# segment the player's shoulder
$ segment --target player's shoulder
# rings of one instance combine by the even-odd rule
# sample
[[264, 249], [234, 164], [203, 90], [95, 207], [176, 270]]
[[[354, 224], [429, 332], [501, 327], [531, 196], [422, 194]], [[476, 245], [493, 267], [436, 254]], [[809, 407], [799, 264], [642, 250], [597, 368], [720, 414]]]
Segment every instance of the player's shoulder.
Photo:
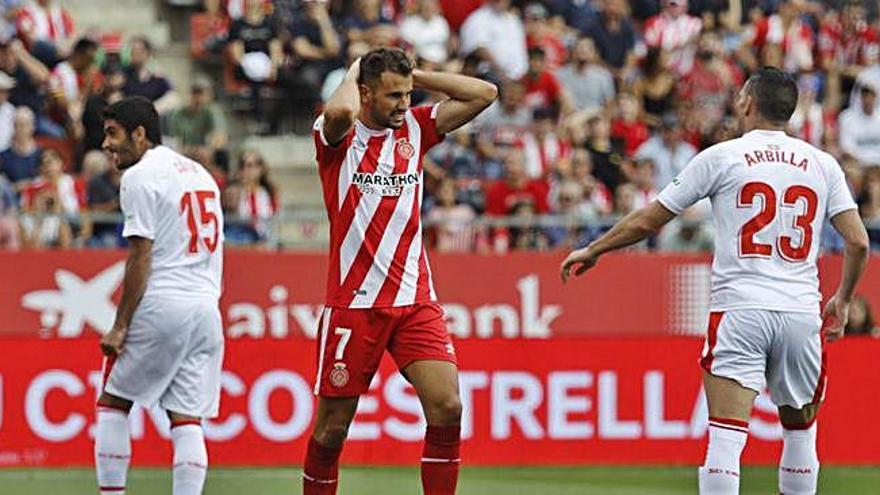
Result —
[[696, 162], [701, 162], [709, 164], [721, 164], [730, 161], [731, 157], [742, 156], [742, 151], [746, 145], [741, 138], [735, 138], [730, 140], [720, 142], [710, 146], [698, 152], [693, 160]]

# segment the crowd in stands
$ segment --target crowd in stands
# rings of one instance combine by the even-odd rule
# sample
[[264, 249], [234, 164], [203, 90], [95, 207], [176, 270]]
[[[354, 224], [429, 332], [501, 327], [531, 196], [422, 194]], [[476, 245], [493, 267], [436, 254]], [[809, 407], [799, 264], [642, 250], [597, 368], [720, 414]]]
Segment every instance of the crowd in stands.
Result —
[[[153, 101], [163, 120], [163, 143], [176, 148], [206, 167], [224, 191], [223, 207], [230, 219], [227, 235], [233, 243], [252, 245], [263, 243], [269, 235], [266, 223], [278, 208], [278, 195], [259, 154], [244, 150], [238, 167], [230, 169], [230, 139], [223, 111], [213, 99], [214, 83], [203, 77], [196, 77], [186, 95], [174, 86], [155, 61], [151, 41], [138, 35], [125, 40], [119, 33], [76, 27], [69, 12], [52, 0], [8, 0], [0, 3], [0, 250], [85, 247], [123, 247], [118, 194], [121, 175], [103, 150], [103, 113], [107, 106], [127, 96], [142, 96]], [[250, 163], [256, 161], [256, 173]]]
[[[223, 67], [220, 81], [197, 77], [189, 89], [174, 88], [154, 61], [150, 40], [80, 29], [52, 0], [0, 1], [0, 77], [0, 246], [120, 246], [116, 194], [120, 175], [101, 153], [103, 108], [126, 95], [142, 95], [155, 102], [163, 116], [167, 142], [203, 164], [223, 187], [226, 214], [245, 220], [228, 228], [227, 239], [244, 245], [265, 242], [280, 200], [263, 158], [254, 150], [236, 153], [216, 91], [225, 106], [235, 97], [249, 117], [250, 131], [263, 134], [287, 133], [286, 122], [302, 133], [340, 82], [348, 65], [373, 47], [392, 45], [407, 48], [422, 69], [451, 71], [483, 78], [499, 85], [500, 99], [476, 119], [430, 151], [426, 162], [424, 212], [429, 243], [435, 250], [481, 252], [568, 249], [589, 243], [624, 215], [652, 201], [701, 149], [741, 134], [732, 108], [740, 86], [761, 65], [779, 66], [796, 78], [801, 97], [789, 132], [828, 151], [840, 160], [876, 248], [880, 248], [880, 26], [876, 2], [787, 0], [206, 0], [190, 20], [191, 52], [195, 62], [216, 61]], [[710, 251], [713, 237], [707, 204], [698, 204], [636, 250]], [[828, 228], [822, 242], [825, 249], [839, 249], [841, 242]], [[429, 104], [439, 96], [416, 91], [412, 104]]]

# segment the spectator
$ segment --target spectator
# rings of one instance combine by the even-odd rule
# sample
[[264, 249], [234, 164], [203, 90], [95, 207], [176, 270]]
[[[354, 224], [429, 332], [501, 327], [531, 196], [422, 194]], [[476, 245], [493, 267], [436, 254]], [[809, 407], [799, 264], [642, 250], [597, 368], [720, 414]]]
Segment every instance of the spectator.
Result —
[[632, 93], [621, 93], [617, 99], [617, 117], [612, 121], [611, 134], [612, 139], [616, 139], [622, 141], [624, 154], [627, 156], [633, 156], [638, 148], [642, 144], [650, 138], [650, 132], [646, 123], [643, 117], [640, 102]]
[[825, 141], [826, 119], [831, 117], [830, 112], [826, 113], [822, 104], [817, 99], [820, 87], [820, 78], [815, 74], [801, 74], [798, 80], [799, 97], [797, 106], [789, 122], [789, 129], [793, 135], [818, 147], [822, 147]]
[[634, 82], [632, 90], [642, 101], [642, 106], [652, 121], [659, 122], [660, 116], [673, 110], [674, 101], [676, 96], [675, 92], [676, 78], [666, 67], [666, 62], [664, 52], [658, 49], [650, 49], [643, 62], [642, 77]]
[[18, 14], [17, 27], [18, 34], [34, 55], [44, 63], [51, 66], [57, 61], [66, 58], [74, 42], [76, 33], [73, 20], [66, 8], [57, 5], [51, 0], [32, 0], [21, 9]]
[[589, 25], [584, 34], [594, 40], [601, 57], [612, 69], [619, 73], [626, 69], [634, 66], [636, 59], [634, 51], [636, 44], [636, 31], [628, 17], [628, 6], [625, 0], [602, 0], [603, 7], [601, 14], [597, 20]]
[[305, 108], [307, 112], [319, 102], [321, 87], [326, 75], [338, 65], [341, 52], [341, 42], [335, 30], [329, 15], [327, 2], [323, 0], [308, 0], [303, 5], [304, 13], [291, 27], [291, 35], [290, 49], [294, 56], [294, 62], [283, 73], [279, 84], [286, 86], [292, 99], [291, 108]]
[[600, 113], [593, 116], [588, 120], [589, 132], [589, 137], [586, 147], [590, 154], [593, 171], [593, 175], [611, 191], [615, 191], [622, 181], [622, 174], [621, 165], [623, 158], [623, 144], [620, 140], [612, 139], [610, 131], [610, 124], [608, 116]]
[[880, 167], [875, 166], [866, 170], [864, 174], [864, 182], [859, 199], [861, 215], [866, 224], [876, 227], [880, 227]]
[[39, 169], [40, 157], [42, 150], [36, 143], [34, 137], [34, 116], [28, 107], [21, 107], [15, 110], [14, 123], [14, 129], [10, 147], [0, 154], [0, 171], [15, 187], [17, 191], [21, 191], [28, 183], [38, 175]]
[[525, 93], [525, 86], [519, 81], [507, 81], [502, 88], [500, 100], [495, 102], [474, 120], [474, 125], [479, 135], [478, 140], [478, 148], [482, 156], [491, 162], [490, 167], [500, 166], [510, 148], [523, 148], [523, 137], [531, 126], [532, 114], [522, 103]]
[[402, 39], [412, 46], [416, 55], [420, 58], [439, 64], [447, 62], [451, 34], [449, 26], [446, 20], [440, 12], [438, 0], [417, 0], [415, 13], [406, 17], [400, 25], [400, 34]]
[[85, 103], [82, 117], [83, 139], [80, 154], [82, 155], [91, 150], [101, 150], [104, 138], [103, 122], [104, 124], [103, 112], [108, 106], [124, 97], [123, 89], [126, 79], [124, 74], [120, 68], [115, 68], [106, 74], [100, 93], [89, 96]]
[[658, 192], [654, 182], [654, 164], [650, 159], [637, 160], [629, 166], [629, 171], [626, 175], [630, 182], [635, 188], [635, 196], [634, 203], [636, 209], [640, 209], [646, 206], [656, 199]]
[[83, 132], [81, 125], [85, 103], [88, 97], [98, 92], [103, 85], [103, 75], [95, 64], [97, 53], [99, 47], [96, 42], [87, 38], [81, 38], [75, 45], [68, 59], [56, 65], [51, 74], [49, 81], [49, 87], [50, 99], [55, 110], [56, 121], [68, 128], [68, 135], [82, 138]]
[[263, 97], [262, 92], [264, 86], [274, 83], [278, 75], [278, 71], [283, 59], [283, 46], [273, 23], [265, 15], [261, 0], [246, 0], [247, 8], [246, 17], [233, 21], [229, 34], [230, 52], [235, 68], [236, 78], [249, 84], [254, 107], [254, 115], [263, 127], [262, 131], [266, 131], [264, 118]]
[[861, 295], [854, 297], [850, 306], [849, 318], [846, 325], [845, 334], [850, 336], [855, 335], [862, 335], [880, 338], [880, 329], [876, 325], [870, 305], [865, 297]]
[[0, 0], [0, 40], [9, 40], [13, 38], [17, 35], [17, 31], [16, 22], [25, 0]]
[[571, 177], [582, 189], [585, 202], [582, 207], [591, 218], [595, 219], [609, 215], [613, 207], [613, 196], [607, 187], [593, 175], [593, 166], [589, 152], [584, 149], [575, 149], [572, 154], [571, 165]]
[[138, 36], [131, 39], [130, 44], [130, 58], [129, 65], [125, 70], [126, 81], [122, 91], [127, 96], [142, 96], [152, 101], [160, 114], [166, 114], [178, 106], [178, 97], [169, 80], [151, 67], [153, 48], [149, 40], [145, 37]]
[[510, 213], [511, 227], [509, 228], [510, 244], [515, 250], [522, 251], [543, 251], [549, 248], [550, 242], [549, 238], [544, 229], [539, 226], [535, 215], [537, 214], [534, 203], [527, 201], [515, 203]]
[[743, 77], [738, 68], [726, 58], [721, 40], [717, 34], [712, 32], [705, 32], [699, 36], [696, 59], [690, 70], [686, 73], [678, 86], [679, 96], [688, 112], [697, 112], [700, 132], [706, 133], [721, 122], [738, 88], [742, 85]]
[[843, 151], [851, 155], [865, 166], [872, 165], [880, 165], [880, 115], [877, 104], [877, 88], [869, 84], [862, 84], [860, 91], [860, 105], [852, 106], [840, 114], [839, 121], [839, 135], [840, 145]]
[[682, 134], [678, 118], [673, 114], [668, 114], [662, 118], [660, 132], [644, 143], [637, 151], [635, 155], [637, 159], [649, 159], [655, 164], [655, 179], [654, 184], [661, 189], [671, 182], [687, 165], [697, 153], [697, 149], [692, 145], [682, 140]]
[[647, 20], [644, 27], [644, 41], [648, 48], [657, 48], [669, 53], [668, 66], [674, 72], [680, 75], [687, 74], [691, 69], [695, 53], [697, 39], [702, 28], [702, 19], [687, 14], [687, 0], [663, 0], [661, 13]]
[[571, 96], [573, 111], [592, 111], [606, 107], [613, 100], [615, 93], [614, 75], [602, 65], [594, 42], [591, 38], [581, 37], [577, 42], [573, 50], [571, 62], [557, 71], [556, 76], [567, 94]]
[[571, 153], [571, 146], [569, 142], [558, 135], [556, 131], [556, 123], [555, 112], [548, 108], [538, 108], [533, 113], [533, 121], [530, 132], [523, 136], [523, 148], [527, 173], [530, 178], [539, 178], [549, 180], [556, 176], [559, 169], [568, 167], [567, 163]]
[[583, 187], [575, 181], [565, 180], [559, 184], [556, 200], [555, 212], [558, 216], [556, 221], [560, 222], [545, 229], [550, 246], [558, 249], [578, 247], [584, 235], [584, 225], [596, 220], [595, 212], [585, 199]]
[[[104, 152], [97, 150], [92, 150], [85, 155], [83, 168], [84, 174], [90, 178], [86, 180], [86, 193], [89, 211], [98, 214], [118, 214], [120, 210], [118, 197], [121, 180], [121, 173], [116, 167], [111, 165], [107, 156]], [[109, 219], [104, 219], [99, 216], [94, 220], [92, 237], [88, 241], [89, 247], [116, 247], [121, 244], [120, 225], [118, 221]]]
[[191, 95], [189, 104], [176, 110], [170, 115], [169, 124], [169, 133], [175, 141], [178, 148], [186, 155], [194, 154], [207, 156], [225, 172], [229, 172], [229, 155], [228, 151], [229, 137], [226, 120], [220, 107], [213, 102], [213, 91], [211, 81], [198, 76], [193, 82], [191, 88]]
[[541, 48], [546, 58], [546, 67], [553, 72], [564, 63], [568, 57], [568, 51], [557, 24], [548, 18], [549, 13], [546, 7], [540, 3], [533, 2], [526, 5], [524, 11], [526, 39], [528, 48]]
[[[22, 202], [24, 209], [34, 215], [26, 226], [28, 244], [39, 246], [46, 244], [56, 244], [60, 247], [66, 248], [74, 244], [82, 246], [91, 236], [91, 222], [82, 210], [86, 203], [86, 185], [63, 172], [63, 159], [53, 150], [44, 150], [40, 156], [40, 175], [22, 191]], [[49, 215], [42, 220], [39, 215]], [[75, 230], [78, 236], [73, 238]]]
[[528, 70], [523, 79], [526, 89], [524, 104], [531, 110], [542, 108], [550, 108], [564, 116], [570, 115], [572, 108], [571, 98], [564, 90], [556, 76], [546, 68], [546, 57], [542, 48], [536, 47], [528, 50]]
[[426, 222], [429, 226], [434, 248], [438, 251], [445, 252], [471, 252], [475, 250], [476, 244], [476, 230], [473, 223], [477, 216], [472, 207], [457, 200], [455, 182], [451, 179], [444, 179], [438, 186], [435, 205], [426, 216]]
[[478, 56], [493, 67], [493, 71], [511, 79], [517, 79], [523, 76], [528, 68], [528, 60], [525, 31], [522, 21], [511, 9], [510, 0], [486, 0], [483, 6], [472, 13], [463, 24], [460, 35], [461, 39], [460, 51], [464, 56], [476, 51]]
[[9, 148], [14, 131], [15, 111], [15, 107], [9, 102], [10, 92], [15, 86], [15, 80], [3, 72], [0, 72], [0, 152]]
[[37, 133], [59, 138], [64, 136], [64, 129], [51, 121], [44, 112], [45, 102], [43, 87], [49, 80], [50, 73], [46, 66], [28, 53], [19, 40], [0, 41], [0, 70], [17, 80], [15, 86], [11, 91], [9, 100], [15, 107], [26, 106], [34, 113]]
[[278, 211], [278, 189], [269, 177], [269, 170], [262, 156], [256, 151], [247, 150], [240, 155], [235, 181], [231, 183], [224, 193], [224, 204], [231, 217], [226, 232], [228, 242], [235, 244], [255, 244], [267, 240], [269, 235], [269, 222]]
[[393, 44], [398, 35], [396, 26], [391, 23], [391, 19], [383, 16], [382, 0], [354, 0], [353, 13], [341, 21], [341, 30], [348, 42], [363, 41], [373, 46], [387, 46]]
[[332, 95], [342, 82], [350, 66], [359, 58], [369, 52], [370, 46], [364, 42], [353, 42], [348, 44], [347, 50], [347, 57], [345, 65], [334, 70], [329, 73], [324, 80], [321, 92], [322, 101], [326, 102]]
[[[781, 0], [778, 4], [778, 12], [769, 16], [764, 16], [749, 26], [745, 32], [739, 52], [739, 58], [749, 71], [757, 69], [759, 65], [755, 58], [755, 53], [762, 54], [766, 47], [776, 47], [780, 52], [781, 58], [780, 63], [772, 65], [792, 73], [800, 71], [811, 71], [813, 67], [814, 36], [810, 25], [801, 18], [806, 2], [802, 0]], [[764, 60], [764, 65], [768, 65], [769, 60]]]
[[553, 16], [559, 16], [563, 18], [567, 26], [582, 32], [586, 30], [598, 17], [598, 13], [591, 0], [546, 0], [545, 3], [549, 8]]
[[496, 181], [488, 190], [486, 204], [486, 213], [490, 215], [503, 216], [512, 213], [515, 207], [523, 202], [533, 205], [533, 211], [538, 214], [546, 214], [549, 210], [548, 200], [549, 186], [545, 180], [531, 180], [527, 175], [522, 152], [515, 151], [508, 154], [505, 160], [505, 171], [503, 179]]
[[[496, 167], [494, 162], [486, 161], [481, 163], [477, 154], [473, 130], [469, 124], [451, 133], [449, 138], [440, 143], [429, 151], [424, 165], [426, 173], [439, 180], [450, 179], [454, 180], [457, 188], [456, 194], [457, 200], [461, 203], [469, 205], [474, 211], [481, 212], [485, 211], [485, 195], [483, 185], [485, 180], [494, 180], [502, 176], [500, 167]], [[430, 208], [430, 201], [426, 200], [425, 206]]]
[[849, 94], [854, 87], [857, 76], [864, 68], [877, 64], [880, 53], [880, 35], [867, 21], [864, 6], [858, 0], [846, 0], [839, 15], [826, 16], [821, 24], [818, 37], [818, 51], [821, 67], [832, 78], [839, 78], [838, 86], [843, 94]]
[[0, 175], [0, 251], [14, 251], [19, 249], [20, 245], [16, 195], [12, 186], [4, 176]]

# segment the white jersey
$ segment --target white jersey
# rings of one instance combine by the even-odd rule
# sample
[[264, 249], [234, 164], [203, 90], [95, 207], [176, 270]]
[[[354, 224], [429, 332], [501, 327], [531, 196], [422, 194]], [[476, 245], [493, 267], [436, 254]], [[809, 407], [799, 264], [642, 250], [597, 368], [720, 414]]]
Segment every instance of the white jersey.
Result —
[[153, 240], [152, 261], [145, 296], [178, 297], [204, 296], [219, 300], [223, 265], [223, 217], [218, 186], [212, 177], [202, 166], [164, 146], [158, 146], [147, 151], [139, 162], [124, 172], [121, 183], [120, 202], [124, 218], [123, 237], [137, 236]]
[[847, 185], [841, 168], [833, 157], [805, 142], [788, 136], [784, 132], [755, 130], [739, 138], [718, 144], [699, 153], [681, 174], [660, 193], [658, 201], [676, 215], [705, 196], [711, 199], [716, 236], [712, 272], [711, 310], [756, 309], [818, 313], [820, 302], [817, 263], [822, 227], [826, 220], [844, 211], [857, 208]]

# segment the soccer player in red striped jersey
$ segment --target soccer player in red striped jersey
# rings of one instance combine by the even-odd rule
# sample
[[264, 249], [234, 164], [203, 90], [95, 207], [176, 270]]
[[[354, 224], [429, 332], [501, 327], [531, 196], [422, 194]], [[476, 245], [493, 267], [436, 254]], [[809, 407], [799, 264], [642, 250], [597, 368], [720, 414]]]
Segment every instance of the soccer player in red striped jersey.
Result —
[[[423, 194], [423, 156], [448, 133], [469, 122], [496, 99], [496, 86], [478, 79], [446, 73], [425, 72], [415, 69], [409, 55], [398, 49], [378, 48], [353, 63], [341, 85], [331, 97], [313, 128], [318, 164], [331, 231], [330, 256], [325, 307], [319, 323], [315, 392], [319, 397], [317, 416], [304, 465], [303, 479], [304, 495], [336, 494], [339, 456], [361, 394], [366, 392], [386, 348], [418, 394], [428, 423], [420, 470], [425, 495], [453, 494], [457, 483], [461, 409], [455, 352], [432, 283], [430, 267], [422, 242], [420, 211]], [[409, 108], [414, 87], [447, 97], [435, 105]]]

